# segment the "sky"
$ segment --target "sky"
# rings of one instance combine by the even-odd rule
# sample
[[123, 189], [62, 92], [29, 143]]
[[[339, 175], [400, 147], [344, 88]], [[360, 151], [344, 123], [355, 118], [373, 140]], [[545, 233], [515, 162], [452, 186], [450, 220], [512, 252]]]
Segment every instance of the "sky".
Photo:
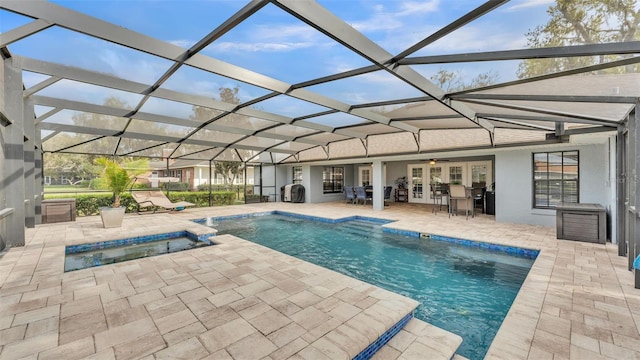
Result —
[[[369, 65], [367, 61], [273, 5], [269, 4], [203, 50], [203, 54], [291, 84]], [[194, 44], [244, 6], [245, 2], [236, 0], [140, 0], [98, 1], [77, 0], [52, 2], [184, 48]], [[484, 2], [469, 0], [386, 1], [356, 0], [318, 0], [320, 4], [390, 53], [396, 55]], [[53, 27], [8, 46], [13, 54], [99, 71], [134, 81], [151, 84], [170, 67], [169, 61], [57, 27]], [[553, 2], [548, 0], [510, 1], [488, 15], [470, 23], [412, 55], [416, 56], [516, 49], [526, 48], [526, 32], [546, 22], [546, 11]], [[424, 95], [385, 72], [377, 72], [312, 87], [308, 89], [353, 105], [393, 98], [399, 99]], [[254, 86], [184, 66], [162, 86], [168, 89], [217, 98], [221, 87], [239, 87], [240, 101], [247, 101], [270, 91]], [[62, 80], [45, 90], [40, 95], [62, 94], [66, 98], [100, 104], [110, 96], [117, 96], [130, 106], [134, 106], [141, 96]], [[514, 80], [518, 62], [415, 66], [415, 70], [428, 78], [441, 69], [457, 72], [466, 79], [488, 71], [497, 73], [499, 82]], [[258, 109], [277, 112], [293, 117], [328, 109], [284, 96], [280, 96], [256, 105]], [[191, 107], [163, 100], [153, 100], [144, 105], [142, 111], [184, 117], [190, 115]], [[6, 32], [31, 20], [0, 9], [0, 32]], [[28, 73], [23, 77], [27, 87], [47, 79], [43, 75]]]

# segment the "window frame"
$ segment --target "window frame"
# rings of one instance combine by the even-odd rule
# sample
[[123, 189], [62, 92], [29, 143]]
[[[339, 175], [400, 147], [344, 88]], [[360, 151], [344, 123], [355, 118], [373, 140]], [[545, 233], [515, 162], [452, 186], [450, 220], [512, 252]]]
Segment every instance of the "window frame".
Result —
[[[345, 167], [341, 166], [323, 166], [322, 179], [323, 194], [335, 194], [344, 192], [344, 187]], [[327, 184], [332, 185], [330, 190], [327, 188]], [[341, 170], [339, 174], [336, 172], [336, 168]], [[327, 175], [328, 168], [330, 170]]]
[[[565, 202], [574, 203], [573, 201], [565, 201], [566, 196], [565, 191], [568, 183], [575, 183], [575, 187], [576, 191], [575, 196], [575, 204], [580, 202], [580, 154], [579, 150], [559, 150], [557, 151], [535, 152], [531, 156], [532, 175], [532, 208], [537, 209], [555, 209], [557, 204], [550, 201], [552, 192], [551, 193], [549, 184], [553, 181], [560, 182], [560, 202]], [[550, 177], [549, 154], [560, 154], [561, 162], [561, 170], [559, 179]], [[546, 155], [546, 179], [536, 179], [536, 155], [540, 155], [542, 154]], [[576, 159], [575, 167], [576, 167], [575, 179], [566, 177], [567, 172], [565, 162], [569, 158], [568, 154], [575, 155]], [[537, 197], [538, 184], [542, 184], [547, 183], [546, 190], [546, 205], [538, 204]]]
[[302, 184], [303, 179], [302, 166], [292, 166], [292, 183], [295, 184]]

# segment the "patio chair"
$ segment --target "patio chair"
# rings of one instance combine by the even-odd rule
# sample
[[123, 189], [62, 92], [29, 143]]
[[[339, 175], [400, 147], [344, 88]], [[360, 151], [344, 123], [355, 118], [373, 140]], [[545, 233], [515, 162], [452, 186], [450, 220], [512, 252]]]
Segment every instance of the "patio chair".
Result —
[[443, 201], [443, 197], [447, 196], [443, 190], [443, 185], [445, 184], [437, 183], [431, 183], [430, 186], [431, 196], [433, 201], [433, 205], [432, 212], [436, 214], [441, 209]]
[[366, 201], [371, 198], [367, 197], [367, 193], [364, 187], [357, 187], [355, 188], [356, 194], [356, 204], [358, 204], [361, 200], [366, 206]]
[[348, 203], [354, 204], [356, 200], [355, 191], [354, 193], [354, 188], [350, 186], [346, 186], [348, 187], [345, 187], [345, 198]]
[[383, 198], [384, 202], [384, 206], [388, 206], [387, 200], [390, 200], [391, 198], [392, 186], [387, 186], [385, 187], [384, 188], [384, 196]]
[[132, 191], [131, 194], [132, 198], [137, 202], [137, 212], [141, 213], [140, 209], [142, 208], [153, 207], [154, 214], [159, 207], [168, 210], [181, 210], [186, 207], [191, 206], [195, 206], [195, 204], [185, 201], [175, 202], [171, 202], [161, 190], [151, 190], [149, 191]]
[[453, 212], [456, 216], [458, 211], [463, 206], [465, 210], [466, 219], [468, 219], [469, 213], [470, 211], [473, 218], [475, 215], [474, 204], [474, 200], [471, 195], [471, 192], [466, 189], [464, 185], [450, 185], [449, 193], [450, 197], [449, 216], [449, 218]]

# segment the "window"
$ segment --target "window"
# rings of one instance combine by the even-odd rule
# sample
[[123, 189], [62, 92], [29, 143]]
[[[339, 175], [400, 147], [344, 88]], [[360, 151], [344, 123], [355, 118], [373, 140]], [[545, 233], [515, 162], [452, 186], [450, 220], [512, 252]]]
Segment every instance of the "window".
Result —
[[168, 170], [167, 175], [168, 173], [168, 177], [176, 177], [180, 179], [181, 182], [182, 180], [182, 171], [180, 170]]
[[334, 193], [342, 193], [344, 184], [344, 167], [323, 167], [323, 194]]
[[563, 151], [565, 152], [533, 153], [533, 195], [535, 208], [554, 208], [559, 202], [577, 203], [579, 200], [579, 156], [578, 151]]
[[302, 167], [300, 166], [294, 166], [292, 169], [292, 174], [293, 184], [302, 184]]
[[451, 166], [449, 169], [449, 180], [450, 184], [455, 185], [461, 185], [463, 176], [462, 166]]

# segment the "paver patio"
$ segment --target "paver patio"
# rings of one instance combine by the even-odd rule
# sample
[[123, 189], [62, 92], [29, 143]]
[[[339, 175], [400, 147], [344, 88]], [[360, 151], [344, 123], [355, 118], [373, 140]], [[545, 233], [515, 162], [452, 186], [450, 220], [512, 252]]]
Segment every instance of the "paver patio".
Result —
[[[27, 231], [26, 246], [8, 250], [0, 255], [0, 359], [35, 358], [64, 358], [125, 359], [129, 358], [294, 359], [352, 358], [418, 304], [412, 300], [229, 235], [216, 237], [216, 246], [64, 273], [64, 246], [189, 228], [196, 233], [211, 230], [187, 220], [205, 217], [280, 210], [331, 218], [359, 215], [398, 220], [385, 226], [420, 232], [538, 249], [542, 249], [486, 357], [498, 359], [607, 359], [640, 358], [640, 290], [633, 288], [633, 277], [626, 267], [627, 258], [617, 257], [617, 247], [555, 239], [555, 228], [538, 226], [496, 223], [492, 216], [480, 215], [472, 219], [432, 214], [426, 205], [393, 204], [382, 211], [373, 211], [370, 206], [356, 206], [339, 203], [315, 204], [265, 203], [249, 205], [191, 209], [177, 213], [127, 216], [123, 228], [102, 230], [98, 217], [82, 218], [76, 222], [37, 226]], [[376, 359], [413, 358], [450, 358], [459, 344], [459, 337], [414, 319], [376, 355]]]

